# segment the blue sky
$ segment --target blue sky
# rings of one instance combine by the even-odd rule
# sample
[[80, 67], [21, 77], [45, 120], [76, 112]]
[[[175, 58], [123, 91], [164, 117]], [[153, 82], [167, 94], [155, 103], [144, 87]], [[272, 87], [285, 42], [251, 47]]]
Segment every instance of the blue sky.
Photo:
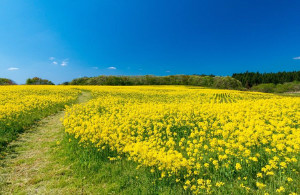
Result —
[[91, 0], [87, 1], [79, 0], [0, 0], [0, 77], [10, 78], [20, 84], [24, 83], [27, 78], [37, 76], [59, 83], [83, 76], [110, 75], [139, 75], [150, 74], [159, 75], [182, 74], [204, 74], [227, 75], [237, 72], [251, 71], [268, 72], [300, 70], [300, 0], [269, 0], [171, 0]]

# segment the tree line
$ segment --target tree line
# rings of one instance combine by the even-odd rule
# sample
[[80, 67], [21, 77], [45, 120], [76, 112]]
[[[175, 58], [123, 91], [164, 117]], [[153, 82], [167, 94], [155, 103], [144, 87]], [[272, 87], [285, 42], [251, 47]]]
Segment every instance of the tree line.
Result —
[[15, 85], [16, 84], [13, 80], [5, 78], [0, 78], [0, 85]]
[[282, 84], [286, 82], [300, 81], [300, 71], [285, 72], [269, 73], [249, 72], [248, 71], [244, 73], [235, 73], [231, 76], [234, 78], [240, 81], [244, 87], [248, 88], [248, 89], [254, 86], [265, 83], [272, 83], [276, 85], [277, 84]]
[[[258, 91], [267, 92], [276, 92], [299, 91], [300, 85], [300, 71], [270, 73], [248, 72], [248, 71], [244, 73], [235, 73], [230, 77], [223, 77], [212, 75], [180, 75], [158, 76], [151, 75], [135, 76], [110, 76], [102, 75], [94, 77], [85, 77], [73, 79], [71, 82], [64, 82], [63, 85], [109, 85], [120, 86], [143, 85], [186, 85], [207, 87], [225, 89], [243, 89], [245, 88]], [[54, 83], [46, 79], [42, 79], [38, 77], [34, 77], [32, 78], [28, 78], [26, 82], [27, 85], [54, 85]], [[15, 85], [15, 82], [6, 78], [0, 78], [0, 85]]]
[[74, 79], [70, 82], [66, 82], [62, 84], [69, 85], [111, 85], [120, 86], [143, 85], [188, 85], [208, 87], [218, 88], [225, 89], [238, 89], [242, 88], [241, 82], [231, 77], [222, 77], [211, 75], [181, 75], [159, 76], [150, 75], [140, 76], [108, 76], [102, 75], [95, 77], [85, 77]]
[[[54, 83], [53, 82], [46, 79], [43, 79], [38, 77], [34, 77], [32, 78], [28, 78], [26, 81], [26, 85], [54, 85]], [[16, 85], [16, 84], [13, 80], [5, 78], [0, 78], [0, 85]]]

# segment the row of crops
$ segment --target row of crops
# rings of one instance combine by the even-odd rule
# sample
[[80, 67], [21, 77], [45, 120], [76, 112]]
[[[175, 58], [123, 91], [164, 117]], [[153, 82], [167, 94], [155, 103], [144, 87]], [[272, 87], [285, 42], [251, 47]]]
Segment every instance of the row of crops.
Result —
[[94, 98], [87, 103], [67, 108], [64, 123], [66, 133], [78, 142], [74, 142], [87, 150], [95, 148], [111, 161], [125, 160], [137, 163], [137, 168], [145, 167], [155, 180], [172, 182], [180, 185], [188, 193], [225, 193], [232, 192], [233, 187], [237, 193], [293, 193], [300, 191], [299, 179], [300, 141], [299, 121], [300, 115], [300, 98], [279, 96], [270, 94], [255, 93], [221, 90], [181, 87], [177, 86], [119, 87], [84, 87], [91, 91]]
[[4, 149], [7, 145], [10, 142], [17, 137], [18, 133], [22, 132], [31, 125], [38, 120], [54, 113], [64, 108], [66, 104], [70, 104], [76, 100], [80, 92], [80, 90], [69, 88], [62, 87], [58, 86], [1, 86], [0, 89], [0, 151]]

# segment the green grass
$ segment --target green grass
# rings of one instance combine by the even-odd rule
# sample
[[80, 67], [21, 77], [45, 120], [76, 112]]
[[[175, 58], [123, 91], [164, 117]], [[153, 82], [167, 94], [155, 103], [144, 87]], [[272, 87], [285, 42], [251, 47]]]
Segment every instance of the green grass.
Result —
[[[137, 164], [124, 159], [116, 161], [110, 161], [94, 148], [83, 148], [78, 145], [74, 139], [69, 143], [69, 138], [65, 133], [60, 120], [65, 113], [61, 111], [40, 121], [25, 132], [15, 141], [9, 144], [6, 153], [6, 157], [0, 161], [0, 194], [184, 194], [180, 184], [165, 181], [157, 180], [155, 176], [151, 174], [149, 170], [145, 168], [136, 169]], [[90, 93], [84, 92], [79, 98], [77, 103], [84, 103], [91, 98]]]
[[[108, 160], [105, 152], [103, 153], [92, 147], [86, 148], [80, 147], [76, 139], [72, 139], [66, 134], [64, 140], [61, 144], [62, 148], [59, 153], [56, 153], [58, 159], [65, 157], [65, 165], [69, 164], [71, 169], [74, 170], [74, 177], [78, 178], [77, 185], [80, 186], [83, 192], [89, 194], [179, 194], [185, 193], [180, 185], [170, 181], [166, 181], [158, 180], [156, 175], [151, 173], [148, 168], [143, 168], [135, 169], [138, 165], [131, 161], [124, 159], [113, 161]], [[72, 142], [68, 142], [70, 138]]]
[[[40, 121], [34, 126], [19, 137], [17, 141], [12, 142], [9, 146], [8, 154], [4, 159], [0, 160], [0, 194], [131, 194], [189, 194], [189, 192], [182, 190], [182, 183], [176, 183], [172, 178], [163, 180], [159, 180], [158, 173], [151, 173], [149, 168], [143, 167], [136, 169], [138, 165], [134, 162], [126, 160], [125, 158], [115, 161], [108, 160], [107, 152], [102, 152], [92, 147], [84, 148], [79, 145], [77, 140], [66, 135], [60, 120], [63, 116], [65, 112], [59, 112], [56, 114], [48, 117]], [[215, 191], [215, 194], [255, 194], [258, 192], [252, 191], [248, 192], [239, 186], [240, 181], [230, 181], [222, 191]], [[90, 93], [84, 91], [79, 98], [77, 103], [82, 103], [86, 102], [91, 98]], [[292, 190], [296, 192], [300, 190], [300, 185]], [[300, 184], [300, 177], [297, 178], [296, 184]], [[268, 190], [275, 192], [275, 186], [269, 186], [274, 189]], [[110, 155], [115, 155], [110, 150]], [[300, 171], [298, 168], [298, 175]], [[298, 165], [299, 168], [300, 159]]]
[[[55, 159], [57, 150], [59, 150], [59, 146], [57, 142], [63, 140], [64, 130], [60, 120], [64, 115], [64, 111], [60, 111], [37, 122], [18, 137], [18, 139], [10, 143], [6, 148], [0, 157], [0, 194], [52, 194], [77, 193], [78, 186], [72, 185], [73, 176], [73, 171], [69, 169], [69, 166], [65, 166], [59, 161], [64, 159]], [[83, 94], [78, 98], [77, 103], [81, 103], [90, 100], [90, 94], [83, 92]]]
[[[159, 180], [159, 173], [151, 173], [149, 168], [143, 167], [136, 169], [139, 165], [135, 162], [129, 161], [124, 158], [114, 161], [108, 160], [107, 155], [109, 152], [110, 157], [114, 156], [114, 152], [103, 150], [105, 151], [99, 151], [95, 148], [90, 146], [84, 148], [78, 144], [78, 141], [74, 138], [65, 134], [64, 138], [60, 145], [60, 149], [54, 155], [60, 164], [62, 161], [65, 165], [69, 165], [71, 170], [73, 171], [73, 178], [74, 183], [70, 184], [78, 187], [83, 194], [190, 194], [190, 191], [182, 190], [183, 183], [176, 183], [173, 178]], [[236, 181], [228, 178], [226, 185], [222, 188], [214, 190], [213, 194], [263, 194], [263, 191], [255, 191], [252, 189], [248, 191], [239, 185], [242, 183], [246, 186], [255, 185], [256, 181], [252, 179], [250, 175], [244, 175], [248, 178], [237, 178]], [[276, 185], [272, 186], [268, 186], [267, 191], [276, 193]], [[300, 189], [293, 184], [290, 186], [290, 190], [296, 192]], [[286, 183], [286, 181], [274, 181], [277, 185]], [[298, 179], [293, 182], [300, 184], [300, 176]]]
[[[31, 110], [24, 111], [20, 111], [19, 115], [14, 116], [9, 119], [5, 119], [0, 120], [0, 156], [4, 154], [7, 147], [9, 143], [18, 138], [19, 134], [20, 134], [33, 127], [37, 122], [46, 117], [57, 113], [65, 108], [65, 105], [70, 105], [75, 102], [74, 101], [71, 101], [67, 102], [62, 102], [50, 105], [47, 106], [49, 107], [44, 107], [43, 109], [37, 108], [31, 108]], [[11, 120], [11, 118], [13, 119], [15, 120]]]

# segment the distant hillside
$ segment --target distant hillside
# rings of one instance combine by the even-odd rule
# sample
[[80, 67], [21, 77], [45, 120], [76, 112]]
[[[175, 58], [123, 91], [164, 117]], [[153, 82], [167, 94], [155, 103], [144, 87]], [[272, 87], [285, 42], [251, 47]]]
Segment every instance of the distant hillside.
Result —
[[211, 75], [181, 75], [159, 76], [148, 75], [142, 76], [108, 76], [102, 75], [95, 77], [86, 77], [78, 78], [73, 80], [69, 83], [65, 83], [63, 84], [78, 85], [113, 85], [117, 86], [136, 85], [190, 85], [197, 86], [210, 87], [224, 89], [241, 89], [243, 84], [239, 81], [231, 77], [222, 77]]

